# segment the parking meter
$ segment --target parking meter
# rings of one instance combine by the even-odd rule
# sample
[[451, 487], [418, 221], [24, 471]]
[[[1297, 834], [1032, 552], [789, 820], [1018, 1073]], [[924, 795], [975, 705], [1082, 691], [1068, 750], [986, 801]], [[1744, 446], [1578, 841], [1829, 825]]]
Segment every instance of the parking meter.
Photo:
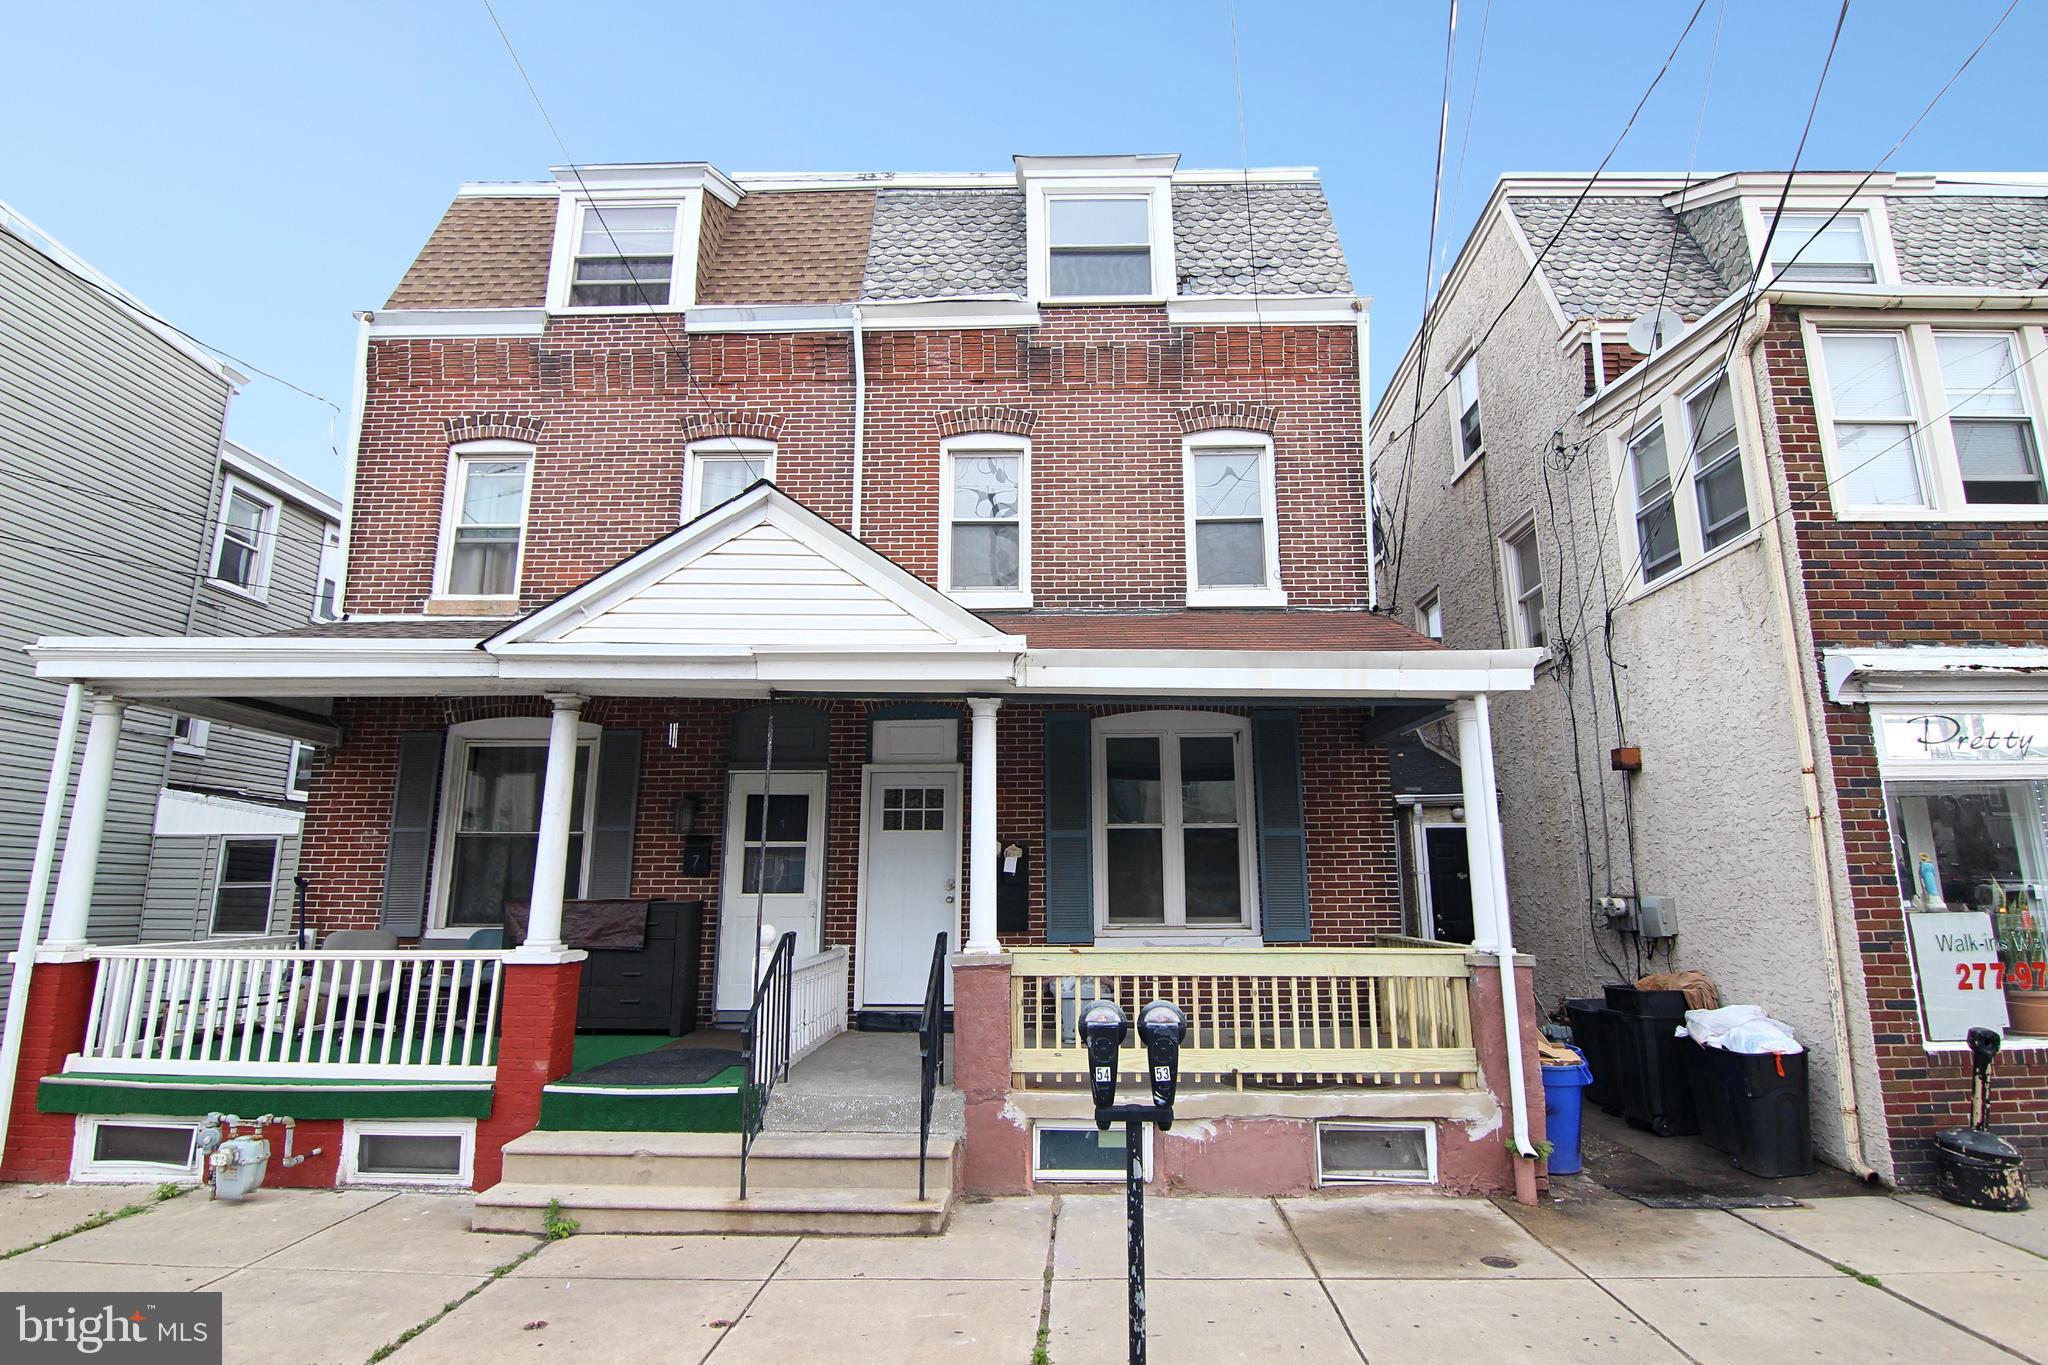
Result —
[[1129, 1022], [1122, 1009], [1110, 1000], [1095, 1000], [1080, 1015], [1079, 1029], [1089, 1058], [1090, 1085], [1099, 1128], [1107, 1130], [1110, 1120], [1107, 1113], [1115, 1104], [1119, 1052], [1129, 1033]]
[[1148, 1054], [1153, 1104], [1161, 1111], [1157, 1121], [1162, 1130], [1170, 1128], [1177, 1084], [1180, 1048], [1188, 1028], [1185, 1014], [1176, 1006], [1164, 1000], [1156, 1000], [1142, 1009], [1137, 1030]]

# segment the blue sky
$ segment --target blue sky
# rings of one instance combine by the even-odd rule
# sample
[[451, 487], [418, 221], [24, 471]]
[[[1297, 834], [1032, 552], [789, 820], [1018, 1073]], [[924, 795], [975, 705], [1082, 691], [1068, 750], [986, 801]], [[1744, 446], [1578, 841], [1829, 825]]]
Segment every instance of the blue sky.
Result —
[[[357, 309], [381, 305], [462, 180], [543, 178], [560, 156], [478, 0], [341, 4], [18, 6], [9, 17], [9, 130], [0, 144], [0, 196], [195, 336], [346, 406]], [[1013, 152], [1181, 151], [1185, 166], [1239, 163], [1229, 12], [1224, 0], [1118, 4], [616, 4], [493, 0], [572, 153], [580, 161], [706, 159], [726, 169], [1005, 169]], [[1444, 4], [1240, 3], [1237, 22], [1251, 163], [1321, 166], [1359, 290], [1375, 296], [1375, 387], [1384, 383], [1419, 318], [1444, 44]], [[1453, 251], [1501, 172], [1595, 166], [1684, 24], [1691, 4], [1464, 0], [1444, 190]], [[1717, 170], [1780, 167], [1790, 159], [1837, 8], [1819, 0], [1713, 0], [1611, 169], [1684, 170]], [[1863, 169], [1889, 146], [2004, 8], [2004, 0], [1856, 0], [1803, 164], [1814, 169]], [[2048, 4], [2026, 3], [1893, 163], [1902, 169], [2043, 170], [2037, 119], [2020, 115], [2048, 35]], [[235, 403], [230, 434], [306, 476], [338, 489], [340, 424], [320, 405], [258, 378]]]

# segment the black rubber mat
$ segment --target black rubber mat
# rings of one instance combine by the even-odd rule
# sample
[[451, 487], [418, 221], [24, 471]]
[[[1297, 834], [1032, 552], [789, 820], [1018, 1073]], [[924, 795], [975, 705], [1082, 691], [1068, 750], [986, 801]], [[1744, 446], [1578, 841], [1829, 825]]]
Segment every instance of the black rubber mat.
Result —
[[568, 1077], [568, 1082], [626, 1086], [670, 1086], [695, 1084], [707, 1081], [743, 1061], [741, 1052], [726, 1049], [669, 1047], [612, 1060]]

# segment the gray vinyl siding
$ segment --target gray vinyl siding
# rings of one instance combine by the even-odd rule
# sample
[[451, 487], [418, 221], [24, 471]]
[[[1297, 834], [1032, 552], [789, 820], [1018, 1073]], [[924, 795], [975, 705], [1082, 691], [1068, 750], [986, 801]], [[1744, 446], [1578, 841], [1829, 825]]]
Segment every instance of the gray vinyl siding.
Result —
[[[213, 907], [224, 840], [236, 837], [266, 836], [166, 836], [155, 840], [151, 857], [140, 939], [145, 942], [178, 942], [211, 936]], [[298, 864], [300, 837], [282, 836], [267, 928], [272, 932], [287, 931], [292, 925], [294, 902], [293, 876]]]
[[[15, 237], [0, 231], [0, 585], [0, 801], [0, 948], [15, 946], [62, 698], [61, 689], [36, 680], [23, 647], [45, 634], [182, 634], [186, 629], [229, 392], [227, 383]], [[94, 935], [109, 941], [133, 940], [139, 932], [156, 798], [165, 773], [169, 719], [137, 707], [125, 719], [95, 898]]]

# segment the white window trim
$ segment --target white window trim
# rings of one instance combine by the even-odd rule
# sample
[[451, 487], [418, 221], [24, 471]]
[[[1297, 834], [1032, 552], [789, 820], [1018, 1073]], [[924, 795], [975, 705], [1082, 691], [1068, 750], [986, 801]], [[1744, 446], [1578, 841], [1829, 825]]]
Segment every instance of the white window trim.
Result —
[[1672, 469], [1680, 551], [1680, 563], [1652, 581], [1643, 571], [1634, 574], [1622, 600], [1632, 602], [1664, 588], [1758, 541], [1761, 526], [1756, 495], [1762, 477], [1758, 470], [1747, 396], [1731, 375], [1728, 381], [1735, 420], [1737, 456], [1742, 468], [1744, 496], [1750, 522], [1749, 529], [1710, 551], [1706, 550], [1697, 494], [1697, 473], [1689, 404], [1723, 373], [1718, 352], [1688, 370], [1650, 402], [1644, 402], [1645, 414], [1632, 436], [1610, 433], [1610, 477], [1627, 487], [1631, 498], [1626, 519], [1615, 518], [1618, 547], [1624, 564], [1635, 565], [1642, 549], [1636, 534], [1635, 514], [1639, 508], [1629, 442], [1645, 433], [1655, 421], [1663, 421]]
[[[1455, 483], [1483, 459], [1486, 453], [1485, 440], [1486, 430], [1484, 380], [1476, 351], [1468, 352], [1447, 372], [1446, 379], [1452, 402], [1450, 413], [1450, 435], [1452, 462], [1451, 482]], [[1463, 450], [1462, 433], [1462, 417], [1465, 409], [1460, 405], [1461, 397], [1458, 390], [1458, 378], [1468, 365], [1473, 369], [1477, 405], [1481, 414], [1481, 441], [1479, 447], [1468, 458]]]
[[1547, 616], [1551, 604], [1548, 600], [1548, 584], [1542, 584], [1546, 594], [1541, 607], [1546, 617], [1546, 643], [1537, 646], [1529, 638], [1524, 619], [1523, 598], [1529, 586], [1521, 582], [1513, 546], [1526, 533], [1533, 537], [1539, 568], [1541, 563], [1542, 540], [1536, 529], [1533, 510], [1500, 534], [1496, 542], [1497, 572], [1500, 576], [1507, 610], [1510, 640], [1514, 648], [1542, 648], [1549, 651]]
[[[1033, 605], [1031, 566], [1031, 442], [1026, 438], [1000, 433], [979, 433], [945, 437], [940, 444], [941, 467], [938, 554], [939, 587], [961, 605], [973, 608], [1027, 608]], [[1018, 457], [1019, 464], [1019, 581], [1016, 589], [980, 588], [955, 589], [952, 585], [953, 500], [953, 468], [957, 456], [983, 454]]]
[[[1262, 942], [1262, 908], [1258, 892], [1258, 816], [1251, 785], [1252, 753], [1249, 718], [1211, 711], [1156, 710], [1118, 714], [1095, 719], [1091, 726], [1091, 842], [1093, 865], [1094, 923], [1098, 941], [1157, 939], [1169, 943], [1208, 942], [1246, 946]], [[1160, 740], [1163, 849], [1170, 850], [1182, 830], [1178, 740], [1192, 736], [1230, 736], [1235, 742], [1239, 835], [1240, 896], [1246, 920], [1240, 925], [1211, 924], [1189, 926], [1185, 920], [1185, 869], [1179, 858], [1168, 858], [1164, 872], [1165, 922], [1156, 925], [1112, 924], [1109, 919], [1107, 865], [1108, 808], [1105, 741], [1112, 736], [1154, 736]]]
[[[1840, 218], [1856, 217], [1862, 228], [1878, 286], [1897, 283], [1900, 273], [1886, 207], [1882, 196], [1869, 196], [1853, 199], [1844, 204], [1841, 200], [1794, 193], [1786, 198], [1784, 213], [1832, 215], [1840, 208]], [[1763, 260], [1763, 243], [1778, 208], [1776, 196], [1743, 198], [1742, 210], [1752, 266], [1758, 280], [1765, 283], [1772, 277]]]
[[[1443, 637], [1442, 599], [1439, 589], [1433, 589], [1418, 600], [1415, 610], [1415, 628], [1420, 635], [1442, 642]], [[1429, 628], [1432, 613], [1436, 616], [1436, 631], [1433, 635]]]
[[[1435, 1185], [1438, 1177], [1438, 1152], [1436, 1124], [1432, 1122], [1386, 1122], [1345, 1120], [1320, 1122], [1315, 1125], [1316, 1187], [1373, 1184]], [[1323, 1133], [1332, 1130], [1420, 1130], [1425, 1134], [1427, 1169], [1425, 1176], [1377, 1175], [1331, 1175], [1323, 1165]]]
[[[444, 479], [444, 499], [437, 547], [433, 597], [439, 602], [518, 602], [530, 536], [530, 513], [536, 470], [535, 447], [527, 443], [493, 439], [461, 443], [450, 448]], [[473, 460], [509, 461], [524, 460], [527, 468], [519, 519], [520, 535], [513, 573], [514, 592], [506, 594], [451, 594], [448, 587], [457, 526], [462, 502], [466, 463]]]
[[[269, 926], [276, 909], [277, 882], [282, 866], [282, 836], [272, 835], [233, 834], [222, 836], [217, 846], [215, 874], [207, 906], [208, 936], [218, 939], [263, 937], [270, 932]], [[268, 842], [274, 847], [262, 928], [232, 933], [218, 927], [219, 895], [224, 885], [227, 862], [227, 846], [228, 842]]]
[[[233, 474], [224, 477], [221, 496], [215, 508], [216, 515], [205, 581], [216, 589], [259, 602], [266, 601], [275, 555], [276, 542], [281, 531], [282, 503], [277, 496]], [[228, 510], [231, 500], [238, 494], [266, 509], [257, 537], [255, 562], [250, 583], [245, 586], [217, 577], [221, 548], [226, 539]]]
[[[1971, 504], [1964, 500], [1961, 473], [1947, 416], [1948, 406], [1934, 342], [1934, 333], [2008, 333], [2014, 337], [2021, 395], [2033, 421], [2038, 457], [2048, 460], [2048, 327], [2035, 324], [2003, 326], [1981, 314], [1926, 315], [1905, 323], [1894, 317], [1877, 320], [1860, 313], [1803, 313], [1801, 325], [1824, 466], [1829, 482], [1829, 505], [1839, 521], [2048, 522], [2048, 504], [2026, 505]], [[1822, 336], [1859, 332], [1903, 335], [1912, 414], [1913, 446], [1926, 506], [1884, 507], [1846, 505], [1835, 496], [1846, 467], [1834, 439], [1835, 416]]]
[[[1684, 450], [1674, 450], [1673, 430], [1661, 409], [1640, 423], [1624, 443], [1632, 508], [1627, 562], [1636, 567], [1636, 576], [1646, 581], [1660, 581], [1684, 567], [1686, 538], [1678, 503], [1682, 482], [1677, 462], [1686, 458]], [[1661, 437], [1664, 447], [1667, 490], [1662, 499], [1671, 511], [1677, 540], [1678, 559], [1653, 580], [1641, 527], [1641, 517], [1648, 509], [1642, 484], [1640, 463], [1635, 453], [1654, 433]]]
[[[1270, 436], [1259, 432], [1240, 430], [1217, 430], [1193, 434], [1183, 439], [1184, 549], [1187, 607], [1216, 607], [1286, 606], [1287, 599], [1282, 580], [1277, 502], [1278, 469], [1274, 443]], [[1199, 587], [1196, 557], [1194, 463], [1198, 452], [1257, 449], [1263, 462], [1262, 498], [1264, 548], [1269, 582], [1259, 587]]]
[[312, 751], [313, 746], [305, 741], [294, 740], [291, 744], [286, 775], [286, 794], [288, 798], [301, 801], [308, 800], [309, 789], [294, 784], [294, 779], [299, 773], [301, 756]]
[[[82, 1115], [77, 1115], [72, 1152], [70, 1179], [76, 1183], [157, 1183], [182, 1177], [196, 1180], [201, 1175], [199, 1155], [196, 1150], [198, 1123], [194, 1118], [147, 1115]], [[188, 1160], [183, 1167], [157, 1163], [98, 1161], [92, 1157], [98, 1129], [104, 1126], [186, 1128], [192, 1131], [194, 1145]]]
[[771, 483], [776, 479], [777, 443], [756, 438], [733, 436], [720, 436], [693, 442], [685, 447], [684, 493], [681, 516], [686, 523], [710, 509], [703, 506], [702, 477], [702, 461], [707, 457], [743, 457], [760, 462], [764, 469], [764, 477]]
[[[508, 717], [457, 723], [449, 727], [443, 760], [441, 789], [428, 913], [425, 925], [427, 937], [463, 939], [482, 926], [449, 926], [446, 922], [448, 897], [452, 879], [456, 827], [459, 820], [467, 753], [473, 747], [503, 746], [546, 747], [551, 723], [547, 717]], [[590, 752], [583, 818], [583, 860], [578, 884], [587, 886], [597, 796], [600, 780], [598, 742], [602, 728], [589, 722], [578, 722], [578, 745]]]
[[[694, 189], [678, 194], [616, 193], [598, 190], [589, 194], [571, 193], [560, 196], [550, 263], [547, 303], [548, 312], [595, 316], [614, 315], [621, 316], [680, 313], [694, 306], [702, 219], [702, 189]], [[659, 305], [593, 306], [572, 305], [569, 300], [585, 207], [595, 202], [599, 210], [672, 207], [676, 210], [672, 274], [667, 303]]]
[[180, 737], [176, 730], [178, 716], [173, 717], [171, 748], [174, 754], [191, 757], [204, 757], [207, 752], [211, 722], [198, 717], [183, 716], [189, 723], [186, 737]]
[[[1059, 1184], [1076, 1183], [1121, 1183], [1127, 1179], [1125, 1167], [1101, 1171], [1080, 1171], [1046, 1168], [1041, 1163], [1039, 1134], [1043, 1132], [1099, 1132], [1094, 1123], [1080, 1120], [1036, 1120], [1032, 1122], [1031, 1150], [1033, 1183]], [[1141, 1125], [1141, 1178], [1148, 1183], [1153, 1180], [1155, 1148], [1153, 1124]]]
[[[344, 1119], [337, 1183], [344, 1185], [394, 1186], [468, 1189], [473, 1181], [477, 1121], [452, 1119], [430, 1120]], [[461, 1141], [458, 1171], [449, 1175], [365, 1172], [359, 1166], [359, 1149], [362, 1136], [403, 1136], [452, 1137]]]
[[[1177, 295], [1171, 203], [1171, 181], [1166, 175], [1157, 176], [1101, 178], [1084, 177], [1032, 178], [1027, 179], [1027, 293], [1032, 302], [1046, 307], [1162, 304]], [[1142, 198], [1147, 200], [1150, 239], [1151, 291], [1143, 295], [1079, 296], [1053, 295], [1050, 290], [1049, 200], [1056, 199]]]

